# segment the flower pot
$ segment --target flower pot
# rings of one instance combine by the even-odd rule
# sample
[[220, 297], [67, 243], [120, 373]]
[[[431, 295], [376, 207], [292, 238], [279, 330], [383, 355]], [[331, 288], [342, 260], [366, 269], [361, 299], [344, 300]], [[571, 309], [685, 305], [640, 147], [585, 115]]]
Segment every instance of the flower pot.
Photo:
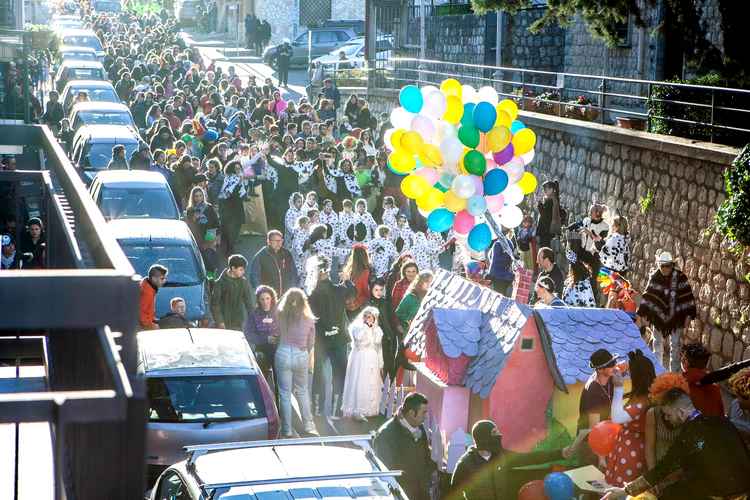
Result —
[[644, 131], [646, 127], [646, 120], [641, 118], [627, 117], [621, 117], [617, 116], [616, 119], [617, 126], [621, 128], [642, 131]]
[[541, 99], [537, 99], [532, 102], [533, 110], [539, 113], [554, 115], [560, 115], [560, 104], [559, 102]]
[[565, 116], [569, 118], [588, 121], [595, 121], [599, 116], [599, 108], [592, 105], [566, 105], [565, 110]]

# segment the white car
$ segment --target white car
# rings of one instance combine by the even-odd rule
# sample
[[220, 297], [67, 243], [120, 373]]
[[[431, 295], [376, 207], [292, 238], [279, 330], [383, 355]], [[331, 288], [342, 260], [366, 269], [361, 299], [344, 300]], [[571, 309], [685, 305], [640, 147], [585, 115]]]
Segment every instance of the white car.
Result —
[[407, 500], [406, 495], [396, 480], [402, 471], [389, 471], [375, 455], [370, 445], [371, 435], [356, 436], [338, 436], [235, 443], [185, 447], [188, 459], [173, 465], [161, 474], [148, 499], [153, 500], [173, 499], [193, 500], [328, 499], [388, 500]]
[[101, 42], [94, 31], [90, 29], [65, 29], [60, 34], [60, 45], [67, 45], [84, 46], [92, 48], [96, 51], [97, 57], [103, 58], [105, 54], [104, 49]]
[[75, 103], [75, 99], [82, 90], [86, 92], [90, 101], [117, 103], [122, 103], [113, 86], [109, 81], [101, 80], [75, 80], [68, 82], [60, 95], [60, 101], [63, 106], [64, 112], [67, 116]]
[[[364, 37], [357, 37], [350, 40], [343, 45], [324, 55], [313, 60], [314, 63], [322, 64], [327, 74], [341, 70], [360, 68], [364, 68], [366, 63], [365, 50], [365, 41]], [[385, 61], [393, 56], [393, 41], [392, 37], [386, 35], [378, 37], [376, 44], [376, 60], [381, 61]], [[343, 51], [345, 59], [340, 58]]]
[[166, 219], [180, 220], [180, 213], [176, 201], [169, 185], [161, 173], [139, 170], [106, 170], [97, 173], [89, 189], [89, 193], [99, 208], [106, 220], [133, 218]]
[[77, 131], [81, 126], [88, 125], [120, 125], [129, 126], [137, 131], [137, 127], [129, 109], [126, 104], [96, 101], [88, 101], [74, 104], [69, 115], [70, 125], [73, 131]]

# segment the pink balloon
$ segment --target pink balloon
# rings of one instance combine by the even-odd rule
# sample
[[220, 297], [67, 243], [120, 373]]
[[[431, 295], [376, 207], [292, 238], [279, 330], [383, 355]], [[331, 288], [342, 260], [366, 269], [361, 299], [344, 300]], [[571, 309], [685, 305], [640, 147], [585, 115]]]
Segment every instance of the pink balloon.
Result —
[[422, 177], [427, 180], [430, 185], [434, 185], [440, 178], [440, 173], [436, 169], [428, 167], [423, 167], [416, 170], [414, 174]]
[[488, 212], [495, 214], [500, 212], [504, 206], [504, 198], [503, 194], [496, 194], [498, 195], [489, 196], [485, 197], [486, 204]]
[[472, 176], [472, 178], [475, 184], [475, 191], [474, 195], [483, 195], [484, 193], [483, 185], [483, 181], [482, 177], [478, 176]]
[[411, 129], [421, 135], [423, 140], [426, 142], [430, 141], [433, 137], [435, 133], [435, 127], [432, 121], [428, 117], [421, 115], [416, 115], [412, 120], [411, 125]]
[[468, 234], [475, 225], [475, 221], [474, 217], [467, 210], [462, 210], [456, 214], [454, 219], [453, 228], [456, 233], [463, 234]]

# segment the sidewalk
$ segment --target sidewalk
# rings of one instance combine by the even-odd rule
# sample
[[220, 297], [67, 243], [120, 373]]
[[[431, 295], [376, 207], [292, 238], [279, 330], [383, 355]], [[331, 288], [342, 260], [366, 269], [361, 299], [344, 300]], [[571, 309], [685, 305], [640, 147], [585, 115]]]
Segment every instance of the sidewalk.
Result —
[[[198, 50], [206, 68], [212, 64], [216, 67], [221, 67], [222, 71], [226, 72], [229, 66], [233, 66], [244, 84], [247, 84], [249, 75], [254, 75], [259, 84], [270, 77], [274, 84], [278, 84], [277, 74], [272, 68], [262, 62], [261, 56], [251, 55], [251, 51], [242, 47], [238, 48], [236, 39], [228, 38], [226, 33], [216, 33], [206, 34], [181, 31], [180, 35], [188, 47]], [[297, 100], [301, 97], [306, 95], [305, 87], [308, 82], [306, 71], [302, 70], [290, 70], [289, 79], [289, 87], [280, 91], [285, 99]]]

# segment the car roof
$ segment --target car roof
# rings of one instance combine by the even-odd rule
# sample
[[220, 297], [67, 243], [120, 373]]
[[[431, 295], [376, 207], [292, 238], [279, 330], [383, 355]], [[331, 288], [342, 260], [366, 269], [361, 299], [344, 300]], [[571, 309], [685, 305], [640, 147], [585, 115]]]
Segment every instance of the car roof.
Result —
[[[365, 449], [331, 445], [301, 445], [268, 446], [212, 452], [195, 458], [196, 474], [204, 484], [212, 484], [245, 481], [274, 480], [316, 476], [331, 476], [337, 474], [350, 474], [380, 472], [378, 466], [371, 461]], [[384, 480], [373, 478], [358, 478], [354, 479], [336, 479], [312, 482], [300, 482], [278, 483], [255, 486], [239, 486], [231, 488], [231, 497], [240, 500], [255, 500], [255, 494], [283, 489], [307, 489], [313, 498], [350, 498], [352, 493], [340, 491], [342, 487], [352, 489], [356, 488], [356, 498], [391, 498], [390, 490]]]
[[67, 82], [63, 93], [69, 88], [67, 87], [76, 88], [111, 88], [114, 92], [114, 87], [109, 81], [105, 80], [74, 80]]
[[89, 124], [81, 127], [76, 134], [76, 138], [80, 136], [86, 136], [90, 142], [109, 142], [136, 143], [141, 142], [139, 138], [131, 127], [126, 125], [111, 125]]
[[79, 60], [74, 59], [70, 60], [66, 60], [61, 64], [61, 68], [66, 67], [85, 68], [100, 69], [104, 70], [102, 63], [98, 61], [86, 60]]
[[129, 108], [123, 103], [116, 103], [105, 101], [86, 101], [84, 102], [75, 103], [72, 108], [72, 112], [79, 111], [116, 111], [129, 112]]
[[59, 52], [89, 52], [95, 55], [96, 51], [93, 48], [85, 46], [64, 45], [59, 47]]
[[193, 241], [190, 230], [184, 221], [167, 219], [116, 219], [109, 222], [108, 226], [117, 240], [135, 243], [142, 242], [177, 244], [187, 244]]
[[250, 348], [242, 332], [229, 330], [206, 328], [176, 328], [138, 332], [137, 337], [138, 349], [140, 354], [144, 372], [192, 368], [236, 368], [248, 370], [257, 373]]
[[139, 189], [148, 188], [161, 188], [168, 185], [167, 181], [161, 173], [141, 170], [104, 170], [96, 174], [95, 181], [107, 187], [124, 188], [135, 188]]

